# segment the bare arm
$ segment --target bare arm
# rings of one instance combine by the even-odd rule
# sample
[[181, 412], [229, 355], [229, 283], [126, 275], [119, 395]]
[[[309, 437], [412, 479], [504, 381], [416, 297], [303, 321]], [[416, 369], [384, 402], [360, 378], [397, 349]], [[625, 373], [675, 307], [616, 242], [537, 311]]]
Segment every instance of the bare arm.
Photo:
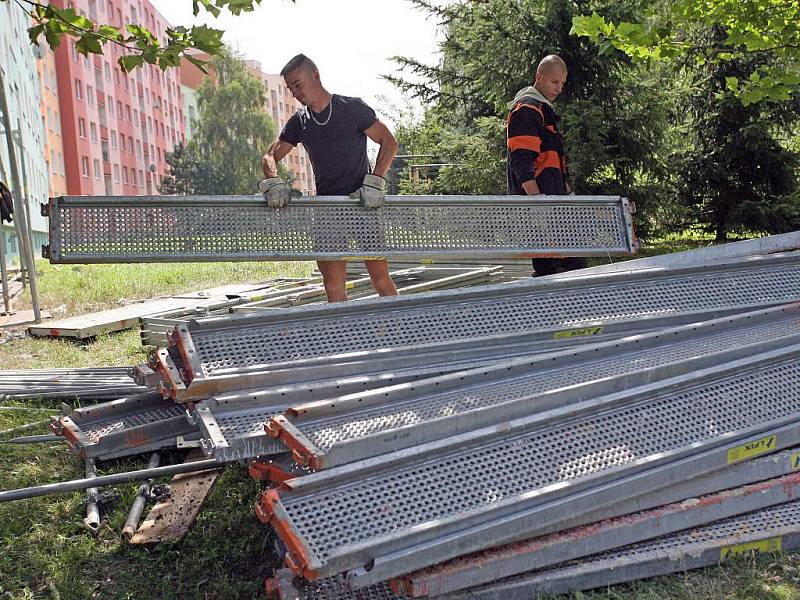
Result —
[[378, 120], [371, 126], [365, 130], [366, 135], [372, 140], [380, 146], [374, 169], [372, 174], [383, 177], [388, 170], [397, 152], [399, 145], [394, 136], [385, 124]]
[[287, 142], [280, 140], [276, 140], [262, 158], [261, 165], [265, 178], [273, 178], [278, 176], [277, 163], [281, 160], [292, 150], [293, 146]]

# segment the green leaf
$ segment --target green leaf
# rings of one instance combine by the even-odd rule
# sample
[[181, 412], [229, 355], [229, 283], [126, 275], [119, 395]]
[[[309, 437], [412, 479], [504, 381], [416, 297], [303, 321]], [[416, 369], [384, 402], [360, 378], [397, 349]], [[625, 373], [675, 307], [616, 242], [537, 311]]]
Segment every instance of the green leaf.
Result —
[[101, 25], [97, 31], [98, 34], [104, 37], [114, 41], [121, 41], [124, 37], [118, 28], [108, 25]]
[[31, 44], [37, 44], [39, 38], [45, 29], [45, 24], [39, 24], [28, 29], [28, 34]]
[[193, 26], [191, 30], [191, 37], [194, 47], [213, 55], [218, 54], [223, 46], [222, 39], [223, 31], [218, 29], [210, 28], [204, 25], [200, 26]]
[[83, 55], [94, 54], [102, 54], [101, 40], [96, 33], [93, 32], [87, 33], [80, 37], [75, 44], [76, 50]]
[[196, 58], [190, 55], [184, 55], [184, 58], [199, 69], [204, 73], [207, 74], [209, 73], [205, 65], [209, 64], [208, 61], [204, 61]]
[[605, 19], [596, 12], [589, 16], [575, 16], [573, 19], [570, 34], [582, 37], [588, 37], [591, 39], [595, 39], [601, 35], [607, 34], [611, 25], [606, 23]]
[[130, 72], [135, 68], [141, 66], [144, 62], [144, 58], [139, 54], [130, 54], [119, 57], [118, 63], [124, 72]]

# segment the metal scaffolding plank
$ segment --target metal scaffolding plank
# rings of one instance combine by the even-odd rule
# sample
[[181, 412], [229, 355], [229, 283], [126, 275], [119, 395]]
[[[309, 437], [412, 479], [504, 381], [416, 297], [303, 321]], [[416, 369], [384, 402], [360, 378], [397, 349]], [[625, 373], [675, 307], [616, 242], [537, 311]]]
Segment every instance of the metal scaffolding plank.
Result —
[[[438, 597], [442, 600], [530, 600], [544, 594], [560, 594], [597, 588], [715, 565], [742, 554], [790, 551], [800, 548], [800, 499], [735, 516], [602, 553], [577, 561]], [[279, 600], [399, 600], [405, 596], [396, 595], [386, 581], [360, 589], [351, 588], [344, 577], [334, 577], [308, 582], [295, 580], [288, 569], [281, 569], [267, 583], [267, 591]]]
[[168, 447], [174, 447], [178, 436], [190, 436], [198, 430], [187, 419], [184, 408], [154, 392], [149, 392], [83, 408], [72, 410], [52, 425], [53, 431], [65, 438], [74, 452], [83, 458], [97, 458], [102, 460], [146, 452]]
[[[317, 578], [372, 564], [362, 583], [375, 576], [385, 579], [471, 551], [513, 541], [531, 535], [519, 522], [511, 531], [497, 525], [499, 520], [554, 500], [637, 473], [649, 472], [733, 442], [746, 442], [777, 428], [793, 425], [800, 412], [800, 365], [796, 361], [800, 347], [794, 346], [733, 362], [722, 368], [709, 369], [596, 400], [595, 409], [588, 402], [581, 415], [566, 411], [570, 418], [559, 418], [557, 410], [375, 458], [287, 482], [288, 492], [267, 491], [262, 497], [259, 516], [273, 523], [295, 558], [295, 562], [308, 578]], [[716, 454], [698, 463], [708, 473], [735, 454]], [[774, 451], [800, 442], [787, 434], [791, 442], [771, 436], [763, 449]], [[439, 548], [416, 551], [400, 560], [398, 554], [424, 543]], [[465, 530], [485, 528], [478, 540], [462, 534]], [[459, 550], [444, 548], [440, 547], [456, 540]], [[624, 495], [636, 495], [642, 490], [628, 489]], [[685, 464], [683, 476], [692, 476]]]
[[203, 434], [203, 448], [207, 455], [222, 461], [246, 459], [274, 453], [277, 448], [284, 452], [284, 444], [273, 440], [266, 435], [264, 427], [272, 417], [282, 413], [288, 408], [287, 402], [309, 402], [322, 399], [334, 399], [343, 395], [378, 388], [390, 387], [403, 382], [421, 381], [450, 372], [461, 370], [470, 366], [497, 362], [519, 354], [527, 355], [538, 350], [536, 346], [521, 345], [515, 348], [499, 348], [497, 356], [483, 348], [480, 358], [458, 358], [463, 355], [447, 356], [447, 364], [424, 367], [399, 368], [390, 361], [378, 361], [357, 367], [364, 373], [349, 377], [342, 374], [343, 368], [339, 365], [310, 369], [290, 370], [286, 373], [272, 372], [273, 378], [303, 379], [303, 383], [293, 383], [215, 396], [195, 405], [195, 412], [200, 414], [198, 424]]
[[312, 197], [296, 200], [280, 210], [267, 207], [263, 198], [256, 196], [166, 196], [102, 197], [72, 196], [51, 199], [42, 211], [50, 217], [49, 257], [52, 263], [178, 262], [199, 261], [351, 259], [379, 256], [392, 259], [437, 256], [605, 256], [611, 254], [631, 254], [637, 250], [628, 200], [617, 196], [546, 196], [533, 199], [522, 196], [388, 196], [384, 208], [366, 211], [359, 201], [344, 197]]
[[381, 388], [349, 395], [328, 396], [319, 401], [303, 404], [300, 400], [270, 422], [269, 433], [294, 452], [299, 461], [315, 470], [333, 467], [558, 407], [577, 404], [582, 401], [761, 352], [800, 341], [800, 304], [734, 316], [581, 348], [575, 351], [503, 361], [484, 368], [458, 372], [412, 383]]
[[[617, 272], [627, 272], [644, 269], [663, 268], [672, 269], [707, 264], [717, 261], [724, 261], [736, 258], [743, 258], [772, 253], [785, 252], [800, 249], [800, 230], [788, 233], [717, 245], [649, 257], [606, 264], [570, 272], [570, 276], [576, 275], [581, 276], [593, 274], [605, 274]], [[555, 278], [565, 276], [562, 274], [548, 276]]]
[[[767, 257], [742, 266], [739, 262], [669, 271], [594, 276], [572, 280], [528, 281], [373, 300], [320, 307], [303, 307], [281, 314], [240, 315], [191, 321], [186, 328], [178, 327], [173, 343], [184, 383], [209, 395], [222, 390], [212, 380], [224, 374], [239, 375], [272, 367], [297, 367], [302, 360], [332, 362], [342, 356], [383, 356], [389, 352], [410, 354], [423, 364], [428, 353], [443, 346], [486, 345], [516, 334], [557, 343], [631, 328], [662, 327], [800, 300], [800, 256]], [[191, 353], [183, 345], [190, 340], [196, 351]]]
[[264, 368], [222, 370], [212, 378], [196, 378], [189, 386], [185, 385], [176, 363], [184, 365], [177, 346], [158, 351], [160, 368], [158, 375], [163, 386], [165, 396], [180, 402], [203, 400], [217, 394], [287, 384], [360, 377], [368, 382], [380, 377], [396, 379], [410, 375], [410, 379], [416, 379], [423, 372], [433, 376], [503, 361], [515, 357], [546, 353], [641, 333], [640, 326], [646, 331], [663, 328], [696, 319], [667, 317], [662, 319], [650, 319], [643, 323], [637, 322], [579, 329], [587, 334], [554, 338], [525, 334], [486, 339], [437, 345], [423, 353], [403, 349], [378, 352], [359, 352], [277, 363]]
[[[399, 596], [414, 597], [441, 596], [551, 566], [742, 514], [796, 500], [800, 488], [800, 473], [795, 472], [784, 476], [698, 497], [694, 496], [678, 502], [564, 531], [491, 550], [432, 567], [422, 572], [412, 574], [390, 581], [392, 588]], [[793, 463], [797, 463], [799, 455], [795, 449]]]
[[448, 600], [529, 600], [540, 594], [558, 594], [591, 589], [714, 565], [739, 555], [751, 553], [766, 553], [795, 550], [800, 547], [800, 501], [796, 501], [760, 510], [601, 554], [572, 564], [541, 571], [447, 596]]
[[94, 400], [106, 400], [149, 391], [144, 387], [139, 385], [128, 375], [127, 367], [106, 367], [98, 368], [31, 369], [27, 370], [0, 370], [0, 395], [15, 399], [22, 399], [42, 397], [47, 398]]

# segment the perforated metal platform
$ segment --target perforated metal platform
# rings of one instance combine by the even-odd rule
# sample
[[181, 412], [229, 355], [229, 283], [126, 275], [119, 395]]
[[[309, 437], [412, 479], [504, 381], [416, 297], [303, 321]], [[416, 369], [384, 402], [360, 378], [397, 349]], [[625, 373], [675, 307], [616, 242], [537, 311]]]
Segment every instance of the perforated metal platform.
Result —
[[[483, 525], [550, 500], [636, 472], [647, 470], [725, 443], [752, 436], [800, 417], [800, 369], [797, 346], [780, 353], [771, 353], [732, 363], [712, 376], [710, 371], [684, 385], [668, 380], [648, 391], [636, 391], [621, 399], [623, 406], [599, 408], [599, 413], [552, 424], [540, 422], [534, 417], [507, 424], [508, 433], [475, 435], [447, 451], [432, 444], [341, 468], [297, 480], [291, 491], [282, 492], [279, 499], [268, 492], [261, 501], [265, 511], [271, 513], [278, 532], [295, 540], [295, 562], [317, 578], [356, 568], [382, 556], [479, 524]], [[384, 576], [393, 576], [420, 566], [422, 561], [433, 564], [451, 556], [429, 549], [424, 557], [395, 566], [395, 573], [385, 564]], [[484, 532], [479, 544], [487, 547], [508, 541]], [[513, 535], [524, 536], [526, 532], [518, 527]]]
[[300, 366], [299, 361], [331, 362], [370, 356], [399, 358], [413, 354], [418, 364], [424, 364], [428, 353], [446, 344], [479, 347], [504, 336], [519, 335], [558, 343], [589, 339], [595, 335], [625, 332], [625, 328], [661, 327], [800, 300], [800, 257], [790, 256], [761, 259], [743, 266], [740, 262], [670, 271], [604, 275], [573, 280], [531, 281], [360, 302], [357, 306], [340, 303], [331, 306], [300, 308], [285, 314], [248, 315], [192, 321], [184, 330], [180, 342], [193, 348], [181, 348], [191, 380], [189, 387], [200, 387], [213, 378], [282, 366], [289, 368]]
[[492, 583], [496, 581], [639, 542], [795, 500], [800, 489], [800, 473], [795, 472], [781, 477], [698, 497], [689, 497], [684, 501], [663, 505], [656, 508], [607, 520], [479, 553], [432, 567], [424, 571], [392, 580], [392, 588], [406, 596], [414, 597], [437, 596]]
[[343, 259], [365, 255], [392, 258], [411, 258], [428, 255], [509, 257], [538, 255], [585, 256], [594, 255], [631, 254], [636, 248], [628, 199], [611, 196], [552, 196], [533, 199], [517, 196], [389, 196], [382, 210], [365, 210], [358, 201], [343, 197], [320, 197], [295, 200], [284, 209], [268, 209], [263, 198], [254, 196], [110, 197], [73, 196], [51, 199], [50, 205], [42, 209], [50, 219], [49, 257], [52, 263], [173, 262], [199, 261]]
[[168, 447], [174, 447], [178, 436], [189, 436], [198, 430], [190, 424], [182, 407], [151, 392], [74, 410], [53, 425], [53, 430], [64, 437], [75, 452], [85, 458], [105, 459], [141, 453]]
[[[425, 367], [400, 368], [390, 360], [372, 360], [363, 366], [364, 374], [349, 377], [341, 373], [354, 365], [338, 365], [334, 367], [290, 370], [285, 376], [305, 381], [300, 383], [266, 387], [258, 390], [237, 392], [215, 396], [196, 405], [199, 416], [198, 424], [203, 432], [203, 447], [207, 455], [215, 457], [219, 460], [239, 460], [273, 453], [278, 449], [285, 450], [283, 444], [275, 442], [266, 436], [264, 427], [273, 416], [283, 413], [288, 407], [287, 402], [310, 402], [320, 400], [334, 401], [342, 396], [368, 390], [390, 387], [405, 382], [420, 382], [452, 372], [508, 360], [518, 356], [536, 355], [547, 350], [535, 344], [522, 344], [497, 349], [497, 353], [485, 348], [469, 353], [449, 353], [439, 356], [446, 362]], [[327, 379], [315, 379], [326, 374], [334, 375]], [[284, 374], [272, 372], [275, 379]], [[437, 362], [437, 357], [430, 355], [431, 362]]]
[[709, 566], [745, 554], [795, 550], [800, 547], [800, 500], [756, 511], [601, 554], [574, 563], [513, 578], [445, 597], [452, 600], [529, 600], [540, 594], [558, 594], [603, 587], [610, 585]]
[[[800, 499], [788, 503], [751, 512], [598, 554], [591, 557], [476, 587], [452, 594], [437, 596], [443, 600], [530, 600], [542, 594], [559, 594], [591, 589], [709, 566], [744, 554], [761, 552], [790, 551], [800, 548]], [[405, 596], [394, 593], [388, 583], [383, 582], [361, 589], [352, 589], [343, 577], [333, 577], [311, 582], [291, 581], [288, 571], [280, 571], [277, 578], [281, 583], [276, 589], [279, 600], [399, 600]]]
[[530, 360], [505, 361], [495, 366], [421, 381], [411, 385], [388, 388], [291, 407], [285, 416], [274, 422], [273, 429], [289, 447], [301, 454], [314, 469], [326, 468], [369, 457], [557, 407], [573, 404], [595, 397], [742, 357], [800, 340], [800, 306], [795, 305], [669, 329], [660, 332]]

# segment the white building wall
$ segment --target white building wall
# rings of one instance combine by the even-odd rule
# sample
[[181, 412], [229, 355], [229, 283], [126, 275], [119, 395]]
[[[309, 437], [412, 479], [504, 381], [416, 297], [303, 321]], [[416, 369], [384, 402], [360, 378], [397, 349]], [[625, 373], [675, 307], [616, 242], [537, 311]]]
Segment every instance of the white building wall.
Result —
[[[40, 204], [48, 202], [49, 176], [45, 159], [45, 134], [40, 107], [40, 88], [36, 67], [35, 47], [30, 44], [27, 32], [31, 18], [14, 2], [1, 2], [0, 7], [0, 67], [5, 85], [12, 129], [16, 131], [21, 122], [21, 140], [23, 151], [21, 157], [19, 151], [19, 132], [15, 133], [19, 170], [25, 169], [34, 249], [38, 256], [42, 245], [47, 243], [47, 219], [40, 215]], [[0, 120], [0, 176], [9, 187], [13, 188], [5, 131]], [[8, 262], [17, 262], [18, 243], [12, 226], [6, 223], [3, 227], [5, 233]], [[22, 209], [17, 205], [15, 213]]]
[[188, 86], [181, 84], [181, 88], [183, 99], [185, 125], [185, 137], [187, 142], [194, 136], [194, 122], [199, 117], [198, 100], [198, 95], [196, 91]]

